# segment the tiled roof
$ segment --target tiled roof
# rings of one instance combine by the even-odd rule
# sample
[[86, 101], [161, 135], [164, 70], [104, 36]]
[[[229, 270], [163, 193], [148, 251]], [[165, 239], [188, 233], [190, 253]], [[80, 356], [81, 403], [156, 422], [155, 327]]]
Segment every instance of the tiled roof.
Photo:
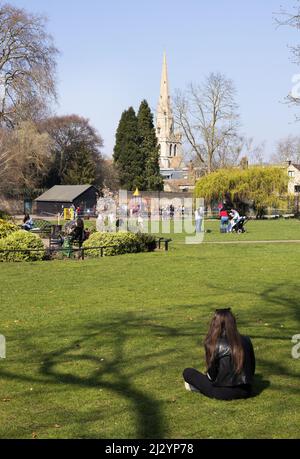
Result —
[[190, 188], [195, 186], [195, 184], [192, 180], [186, 179], [182, 178], [184, 179], [173, 179], [167, 180], [164, 182], [166, 187], [167, 187], [172, 191], [180, 191], [181, 187], [186, 187]]
[[91, 185], [57, 185], [52, 188], [41, 195], [35, 201], [42, 202], [40, 201], [47, 202], [72, 202], [90, 188], [93, 186]]

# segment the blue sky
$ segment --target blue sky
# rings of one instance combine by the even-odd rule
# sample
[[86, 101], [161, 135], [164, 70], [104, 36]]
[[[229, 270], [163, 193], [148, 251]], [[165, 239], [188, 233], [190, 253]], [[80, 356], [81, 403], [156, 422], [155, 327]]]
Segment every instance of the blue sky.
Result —
[[170, 85], [173, 93], [177, 88], [183, 89], [190, 82], [198, 83], [212, 71], [218, 71], [233, 79], [238, 93], [237, 99], [240, 109], [243, 133], [259, 142], [267, 141], [267, 157], [274, 151], [277, 140], [290, 134], [299, 134], [300, 124], [294, 123], [295, 108], [290, 108], [283, 103], [284, 97], [291, 91], [293, 74], [300, 73], [299, 67], [292, 63], [288, 45], [300, 44], [300, 31], [285, 27], [277, 28], [274, 21], [274, 13], [279, 12], [281, 5], [292, 11], [297, 0], [213, 0], [85, 0], [12, 0], [14, 6], [23, 7], [32, 12], [46, 14], [49, 20], [48, 28], [61, 52], [58, 63], [58, 81], [59, 105], [56, 110], [58, 114], [76, 113], [90, 119], [103, 138], [105, 145], [103, 152], [109, 156], [113, 150], [115, 133], [122, 111], [132, 105], [136, 110], [142, 99], [146, 98], [154, 111], [158, 101], [163, 53], [167, 51]]

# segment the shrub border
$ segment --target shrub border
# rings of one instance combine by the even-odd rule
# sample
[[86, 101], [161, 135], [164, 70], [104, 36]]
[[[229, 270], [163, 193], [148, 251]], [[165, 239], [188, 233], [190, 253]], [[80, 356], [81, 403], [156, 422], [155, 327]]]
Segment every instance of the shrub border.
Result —
[[[75, 248], [73, 247], [69, 249], [64, 248], [55, 248], [33, 249], [0, 249], [0, 253], [18, 253], [45, 252], [45, 259], [48, 254], [52, 255], [54, 253], [64, 252], [65, 254], [69, 250], [71, 256], [71, 253], [78, 252], [80, 253], [80, 259], [85, 260], [85, 252], [91, 250], [99, 250], [99, 254], [102, 259], [104, 256], [104, 250], [108, 248], [114, 248], [117, 246], [113, 245], [107, 246], [108, 245], [104, 246], [87, 247]], [[169, 243], [172, 242], [172, 239], [156, 238], [157, 246], [161, 250], [161, 243], [164, 241], [165, 251], [169, 251]]]

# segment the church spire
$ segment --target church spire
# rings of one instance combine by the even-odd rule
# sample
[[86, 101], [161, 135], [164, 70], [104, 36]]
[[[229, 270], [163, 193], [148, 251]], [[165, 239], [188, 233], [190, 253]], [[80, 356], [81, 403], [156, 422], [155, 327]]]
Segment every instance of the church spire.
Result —
[[171, 118], [172, 116], [172, 112], [170, 100], [169, 86], [168, 73], [167, 61], [166, 52], [164, 52], [163, 61], [162, 75], [161, 77], [160, 96], [158, 110], [158, 116], [166, 117]]
[[160, 95], [157, 112], [157, 133], [160, 138], [167, 138], [173, 133], [174, 125], [169, 88], [168, 72], [167, 63], [166, 53], [164, 53], [163, 62], [160, 91]]
[[162, 74], [161, 79], [159, 103], [158, 104], [157, 113], [156, 132], [160, 149], [160, 157], [161, 167], [166, 168], [170, 167], [171, 161], [176, 157], [181, 155], [181, 135], [174, 132], [174, 120], [172, 110], [170, 93], [168, 75], [168, 71], [166, 54], [164, 51]]

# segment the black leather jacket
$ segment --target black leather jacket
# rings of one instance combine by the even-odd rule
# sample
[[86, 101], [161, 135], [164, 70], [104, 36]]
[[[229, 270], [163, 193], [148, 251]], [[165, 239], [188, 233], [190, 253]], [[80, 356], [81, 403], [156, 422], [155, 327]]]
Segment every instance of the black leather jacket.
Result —
[[231, 349], [226, 338], [226, 337], [219, 339], [215, 353], [215, 357], [207, 373], [208, 378], [212, 381], [214, 386], [221, 387], [234, 387], [244, 385], [251, 385], [255, 371], [255, 357], [252, 343], [249, 337], [241, 336], [245, 357], [243, 370], [240, 374], [236, 374], [233, 362]]

